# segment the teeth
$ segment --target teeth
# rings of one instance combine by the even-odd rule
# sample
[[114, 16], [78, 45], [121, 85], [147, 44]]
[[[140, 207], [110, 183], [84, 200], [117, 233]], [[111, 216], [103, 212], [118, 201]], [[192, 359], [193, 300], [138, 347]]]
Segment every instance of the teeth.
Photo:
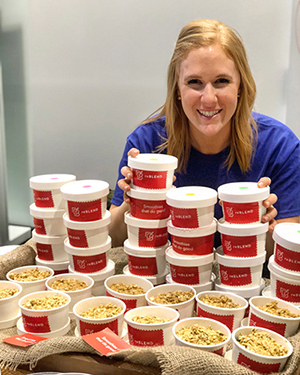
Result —
[[210, 117], [218, 113], [220, 111], [198, 111], [203, 115], [209, 117]]

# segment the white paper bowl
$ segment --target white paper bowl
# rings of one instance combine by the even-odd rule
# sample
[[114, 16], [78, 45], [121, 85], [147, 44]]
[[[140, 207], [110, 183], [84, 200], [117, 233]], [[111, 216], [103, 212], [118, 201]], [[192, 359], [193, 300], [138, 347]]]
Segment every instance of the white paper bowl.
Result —
[[35, 204], [30, 204], [30, 213], [33, 218], [34, 225], [36, 234], [40, 235], [57, 236], [66, 235], [67, 231], [65, 226], [63, 222], [63, 214], [65, 213], [65, 209], [57, 210], [42, 208], [37, 207]]
[[36, 265], [40, 266], [44, 266], [50, 268], [54, 271], [54, 275], [58, 275], [60, 274], [67, 273], [68, 272], [69, 260], [60, 262], [56, 262], [44, 261], [39, 259], [38, 256], [36, 256], [35, 261]]
[[[196, 295], [197, 294], [203, 291], [209, 291], [214, 289], [214, 284], [216, 277], [212, 272], [211, 279], [209, 282], [202, 284], [198, 284], [192, 285], [192, 288], [196, 291]], [[171, 273], [166, 276], [166, 283], [169, 284], [175, 284], [173, 283], [180, 285], [188, 285], [183, 283], [182, 284], [174, 282], [171, 277]]]
[[[37, 336], [48, 338], [52, 338], [64, 336], [70, 329], [70, 318], [68, 318], [67, 323], [60, 329], [53, 331], [45, 333], [44, 332], [42, 333], [35, 332], [34, 335]], [[25, 329], [22, 320], [22, 318], [20, 318], [17, 322], [17, 332], [19, 335], [28, 333]], [[49, 373], [45, 373], [44, 371], [43, 375]]]
[[269, 329], [285, 337], [289, 337], [296, 333], [298, 329], [300, 321], [300, 317], [296, 318], [287, 318], [268, 313], [258, 308], [260, 306], [265, 306], [268, 302], [276, 301], [278, 307], [286, 309], [295, 314], [300, 315], [300, 310], [294, 305], [285, 301], [280, 300], [276, 298], [269, 298], [261, 296], [256, 297], [252, 297], [249, 302], [250, 306], [249, 321], [248, 326], [257, 326]]
[[[9, 271], [6, 275], [6, 277], [8, 280], [18, 284], [22, 287], [22, 291], [20, 297], [30, 293], [41, 291], [45, 291], [46, 290], [46, 286], [45, 284], [47, 280], [48, 279], [54, 275], [54, 271], [49, 267], [37, 265], [28, 265], [30, 266], [26, 266], [18, 267]], [[26, 282], [24, 281], [18, 281], [11, 279], [9, 275], [12, 273], [20, 273], [31, 269], [35, 269], [37, 268], [41, 271], [49, 271], [50, 273], [49, 277], [46, 278], [41, 280], [31, 281]]]
[[19, 283], [1, 280], [0, 281], [0, 289], [16, 289], [19, 291], [10, 297], [2, 299], [0, 299], [0, 323], [4, 321], [10, 320], [15, 318], [19, 313], [20, 312], [18, 304], [22, 291], [22, 285], [21, 287]]
[[[106, 328], [110, 328], [114, 333], [121, 337], [123, 329], [124, 314], [126, 309], [125, 303], [119, 299], [111, 297], [101, 296], [84, 299], [84, 300], [77, 302], [73, 308], [73, 312], [75, 316], [77, 329], [80, 336], [98, 332]], [[122, 308], [122, 312], [118, 314], [109, 318], [101, 319], [97, 319], [87, 318], [79, 315], [91, 308], [96, 307], [100, 305], [106, 305], [110, 303], [117, 306]]]
[[[124, 317], [128, 327], [128, 332], [129, 344], [137, 346], [154, 346], [169, 345], [173, 343], [172, 327], [176, 322], [179, 318], [179, 313], [175, 310], [168, 307], [148, 306], [133, 309], [127, 312]], [[170, 321], [163, 323], [152, 324], [148, 324], [133, 322], [132, 320], [136, 315], [141, 317], [148, 316], [155, 316], [166, 319], [170, 319]]]
[[232, 354], [232, 361], [241, 365], [251, 370], [261, 373], [265, 374], [274, 372], [275, 373], [282, 371], [288, 358], [289, 358], [293, 351], [293, 348], [289, 341], [282, 336], [270, 330], [263, 328], [255, 327], [258, 332], [266, 332], [280, 344], [287, 348], [288, 352], [285, 356], [275, 357], [268, 356], [257, 354], [247, 349], [238, 342], [238, 338], [240, 334], [250, 334], [254, 327], [246, 326], [235, 329], [232, 334], [233, 347]]
[[[194, 310], [195, 298], [196, 292], [191, 286], [179, 284], [169, 284], [157, 286], [147, 291], [146, 296], [146, 300], [149, 306], [163, 306], [167, 307], [172, 308], [179, 312], [180, 316], [180, 319], [184, 319], [193, 316]], [[151, 297], [155, 297], [162, 293], [174, 292], [177, 291], [188, 292], [193, 291], [193, 298], [187, 301], [175, 304], [162, 304], [151, 301]]]
[[43, 261], [63, 262], [68, 260], [68, 255], [64, 248], [64, 241], [67, 236], [67, 234], [59, 236], [49, 235], [38, 235], [34, 229], [32, 232], [32, 238], [36, 243], [38, 258]]
[[[62, 329], [67, 324], [69, 316], [69, 307], [71, 299], [70, 296], [65, 293], [58, 291], [42, 291], [28, 294], [22, 297], [19, 301], [19, 307], [21, 311], [23, 325], [26, 332], [34, 333], [47, 333], [58, 330]], [[27, 301], [31, 299], [36, 299], [46, 297], [51, 297], [56, 295], [59, 295], [64, 297], [67, 301], [67, 303], [59, 307], [51, 309], [45, 310], [36, 310], [28, 309], [22, 305]]]
[[[199, 349], [223, 356], [225, 354], [227, 346], [231, 339], [231, 333], [227, 326], [215, 320], [211, 319], [198, 317], [199, 318], [188, 318], [178, 321], [173, 327], [173, 333], [175, 340], [175, 345], [180, 346], [185, 346], [191, 348]], [[218, 344], [212, 345], [199, 345], [187, 342], [179, 337], [175, 334], [183, 328], [187, 328], [196, 324], [206, 328], [210, 326], [212, 329], [221, 331], [228, 338], [223, 342]]]
[[[167, 275], [169, 271], [168, 267], [166, 267], [164, 271], [160, 274], [158, 274], [151, 276], [138, 276], [148, 280], [149, 281], [155, 286], [156, 285], [160, 285], [165, 283], [166, 281], [166, 275]], [[123, 274], [132, 276], [136, 276], [129, 271], [128, 265], [125, 265], [123, 269]]]
[[[228, 292], [224, 293], [216, 291], [204, 291], [206, 292], [201, 292], [196, 295], [197, 307], [196, 313], [198, 317], [203, 317], [207, 318], [214, 319], [224, 324], [228, 327], [231, 332], [235, 329], [240, 326], [240, 321], [244, 318], [245, 312], [248, 306], [248, 301], [242, 297]], [[235, 303], [239, 304], [243, 307], [235, 308], [226, 308], [218, 307], [204, 303], [199, 298], [206, 295], [218, 297], [224, 295], [231, 299]]]
[[94, 280], [88, 276], [83, 274], [72, 274], [68, 273], [66, 274], [62, 274], [54, 276], [47, 280], [46, 283], [47, 290], [54, 291], [58, 291], [58, 290], [51, 287], [52, 284], [57, 280], [65, 279], [63, 280], [71, 279], [75, 279], [86, 283], [87, 287], [83, 289], [71, 291], [63, 290], [59, 290], [69, 295], [71, 299], [69, 306], [69, 316], [73, 319], [75, 318], [73, 312], [73, 308], [76, 303], [81, 300], [87, 298], [92, 297], [92, 289], [94, 284]]

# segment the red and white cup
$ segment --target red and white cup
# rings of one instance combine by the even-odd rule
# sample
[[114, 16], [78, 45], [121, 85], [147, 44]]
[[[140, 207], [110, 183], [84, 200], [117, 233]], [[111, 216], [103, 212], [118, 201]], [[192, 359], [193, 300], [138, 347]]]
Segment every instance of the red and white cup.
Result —
[[196, 229], [184, 228], [175, 227], [170, 220], [168, 223], [168, 231], [171, 237], [171, 241], [173, 250], [177, 253], [183, 255], [193, 255], [191, 256], [199, 255], [199, 256], [213, 253], [214, 241], [214, 235], [216, 231], [216, 220], [214, 219], [210, 225]]
[[95, 221], [103, 219], [105, 215], [107, 207], [107, 196], [109, 193], [109, 185], [107, 182], [99, 180], [82, 180], [69, 183], [65, 185], [61, 188], [61, 195], [67, 202], [67, 208], [69, 219], [75, 221], [82, 222], [91, 221]]
[[169, 190], [166, 195], [168, 204], [170, 208], [172, 226], [182, 228], [196, 228], [208, 226], [213, 222], [214, 216], [214, 206], [217, 201], [217, 193], [214, 189], [198, 186], [189, 186]]
[[157, 190], [166, 189], [170, 189], [173, 183], [174, 170], [177, 168], [178, 160], [176, 157], [168, 155], [162, 154], [144, 153], [138, 155], [135, 157], [128, 156], [128, 166], [132, 169], [133, 177], [131, 186], [135, 189]]
[[224, 254], [221, 245], [217, 250], [215, 254], [219, 269], [221, 283], [227, 286], [235, 287], [240, 288], [247, 288], [252, 287], [259, 286], [261, 282], [262, 274], [263, 264], [266, 258], [266, 252], [263, 253], [254, 257], [240, 258], [234, 257], [230, 257]]
[[47, 267], [53, 270], [54, 274], [52, 275], [57, 275], [61, 274], [68, 273], [69, 260], [65, 261], [56, 262], [54, 261], [45, 261], [38, 258], [36, 255], [35, 260], [36, 265], [41, 266]]
[[184, 256], [180, 254], [174, 252], [171, 246], [166, 251], [166, 259], [170, 265], [170, 271], [172, 280], [177, 283], [190, 285], [194, 285], [207, 283], [210, 281], [212, 273], [212, 265], [214, 258], [214, 253], [210, 254], [201, 256]]
[[108, 238], [108, 227], [111, 221], [111, 214], [107, 210], [102, 220], [91, 221], [81, 222], [70, 220], [70, 219], [66, 212], [63, 217], [63, 222], [66, 227], [70, 245], [79, 248], [89, 248], [93, 247], [100, 246], [107, 242]]
[[[192, 285], [192, 287], [196, 292], [197, 293], [201, 293], [199, 292], [213, 290], [214, 288], [214, 284], [216, 277], [212, 272], [211, 280], [209, 282], [202, 284], [196, 284]], [[166, 283], [169, 284], [174, 284], [185, 285], [187, 284], [183, 284], [175, 283], [172, 279], [170, 272], [166, 277]]]
[[266, 209], [262, 203], [265, 199], [267, 199], [270, 193], [270, 187], [259, 188], [256, 182], [234, 182], [222, 185], [218, 189], [218, 196], [223, 202], [222, 207], [225, 221], [234, 224], [242, 224], [261, 223], [261, 217], [266, 213]]
[[130, 198], [130, 211], [132, 216], [139, 219], [154, 220], [160, 220], [169, 218], [170, 214], [170, 210], [168, 205], [166, 201], [166, 194], [168, 190], [156, 191], [147, 191], [132, 189], [127, 192], [127, 194]]
[[274, 252], [274, 260], [277, 265], [285, 270], [298, 273], [300, 277], [300, 224], [296, 223], [281, 223], [275, 226], [273, 234], [273, 239], [275, 243]]
[[57, 210], [42, 208], [37, 207], [35, 204], [30, 204], [30, 213], [33, 218], [34, 228], [35, 226], [35, 231], [38, 235], [59, 236], [66, 235], [67, 231], [65, 226], [63, 222], [63, 214], [65, 213], [65, 209]]
[[134, 247], [157, 248], [166, 245], [168, 241], [168, 234], [167, 223], [169, 218], [165, 219], [157, 220], [143, 220], [135, 218], [129, 212], [125, 212], [124, 220], [127, 225], [128, 242]]
[[158, 274], [162, 274], [165, 270], [166, 266], [165, 251], [169, 244], [169, 243], [161, 247], [157, 248], [141, 248], [132, 246], [127, 239], [124, 243], [124, 252], [126, 253], [128, 262], [128, 266], [130, 273], [140, 276], [153, 276]]
[[18, 302], [21, 296], [22, 289], [21, 285], [14, 282], [9, 281], [5, 280], [0, 280], [0, 289], [8, 289], [17, 290], [17, 292], [11, 296], [6, 298], [0, 298], [0, 324], [4, 322], [5, 321], [11, 320], [17, 317], [19, 313], [19, 309]]
[[84, 249], [71, 246], [67, 237], [64, 242], [65, 250], [68, 254], [70, 265], [73, 270], [77, 272], [84, 273], [92, 273], [101, 271], [107, 267], [108, 259], [107, 253], [111, 246], [111, 239], [109, 236], [106, 243], [100, 246], [89, 248]]
[[36, 233], [36, 230], [32, 230], [32, 238], [36, 243], [37, 252], [39, 260], [47, 261], [51, 261], [60, 262], [68, 260], [68, 255], [65, 251], [64, 246], [64, 240], [66, 239], [67, 235], [56, 236], [52, 235], [53, 236], [47, 235], [40, 235]]
[[66, 208], [66, 202], [62, 197], [60, 189], [63, 185], [71, 182], [76, 180], [76, 176], [69, 174], [48, 174], [46, 175], [41, 175], [35, 176], [30, 178], [29, 182], [30, 186], [33, 190], [34, 204], [35, 202], [36, 207], [43, 208], [59, 210], [63, 209], [64, 211]]
[[[157, 274], [152, 276], [139, 276], [151, 282], [154, 286], [164, 284], [166, 283], [166, 277], [169, 271], [168, 267], [166, 266], [165, 270], [161, 274]], [[136, 276], [129, 271], [129, 268], [127, 264], [123, 269], [123, 274], [126, 275], [132, 276]]]

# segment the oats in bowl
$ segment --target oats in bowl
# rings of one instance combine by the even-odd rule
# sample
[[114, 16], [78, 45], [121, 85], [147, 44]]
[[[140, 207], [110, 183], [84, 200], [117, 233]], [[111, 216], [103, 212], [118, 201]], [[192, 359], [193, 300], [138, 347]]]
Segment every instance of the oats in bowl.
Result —
[[34, 281], [41, 280], [45, 279], [51, 275], [50, 271], [44, 271], [40, 270], [37, 268], [29, 268], [19, 273], [17, 272], [13, 272], [9, 274], [9, 278], [16, 281], [29, 282]]
[[48, 296], [37, 298], [28, 299], [25, 303], [22, 304], [23, 307], [28, 309], [35, 310], [47, 310], [54, 309], [60, 307], [64, 305], [69, 301], [61, 295], [54, 295], [52, 296]]
[[256, 306], [261, 310], [271, 314], [286, 318], [295, 318], [300, 317], [300, 314], [295, 314], [291, 312], [287, 309], [278, 307], [278, 301], [272, 301], [263, 306]]
[[118, 293], [130, 295], [138, 295], [145, 294], [145, 290], [141, 287], [136, 284], [135, 284], [116, 283], [115, 283], [108, 287]]
[[175, 333], [178, 337], [187, 342], [198, 345], [215, 345], [223, 342], [228, 338], [225, 334], [219, 330], [216, 330], [211, 327], [212, 326], [204, 327], [197, 324], [195, 324], [189, 327], [184, 327]]
[[62, 278], [54, 281], [50, 286], [53, 289], [64, 291], [70, 291], [81, 290], [87, 288], [88, 286], [85, 282], [80, 280], [70, 278], [66, 279]]
[[176, 304], [188, 301], [194, 297], [194, 292], [192, 291], [184, 291], [179, 290], [175, 291], [172, 291], [164, 293], [160, 293], [156, 296], [153, 296], [149, 297], [150, 301], [155, 303], [164, 304]]
[[109, 303], [105, 305], [100, 304], [100, 305], [96, 307], [92, 307], [85, 311], [79, 314], [80, 316], [91, 319], [104, 319], [112, 317], [121, 313], [122, 312], [122, 308], [113, 304]]
[[170, 321], [170, 319], [162, 318], [160, 318], [154, 315], [155, 316], [135, 316], [131, 319], [133, 322], [147, 324], [156, 324], [165, 323], [169, 321]]
[[224, 295], [216, 296], [212, 295], [208, 295], [206, 294], [205, 296], [201, 296], [200, 299], [202, 302], [216, 307], [233, 309], [242, 307], [240, 304], [236, 303], [234, 303], [232, 299]]
[[0, 289], [0, 299], [3, 299], [11, 297], [20, 291], [17, 289], [1, 288]]

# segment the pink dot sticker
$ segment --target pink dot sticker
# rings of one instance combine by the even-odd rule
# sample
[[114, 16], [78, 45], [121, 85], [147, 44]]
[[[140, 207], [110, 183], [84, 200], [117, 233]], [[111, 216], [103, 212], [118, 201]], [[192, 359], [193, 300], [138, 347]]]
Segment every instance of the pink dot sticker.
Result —
[[53, 177], [51, 178], [49, 179], [51, 180], [58, 180], [58, 177]]
[[84, 185], [83, 188], [90, 188], [92, 186], [90, 185]]

